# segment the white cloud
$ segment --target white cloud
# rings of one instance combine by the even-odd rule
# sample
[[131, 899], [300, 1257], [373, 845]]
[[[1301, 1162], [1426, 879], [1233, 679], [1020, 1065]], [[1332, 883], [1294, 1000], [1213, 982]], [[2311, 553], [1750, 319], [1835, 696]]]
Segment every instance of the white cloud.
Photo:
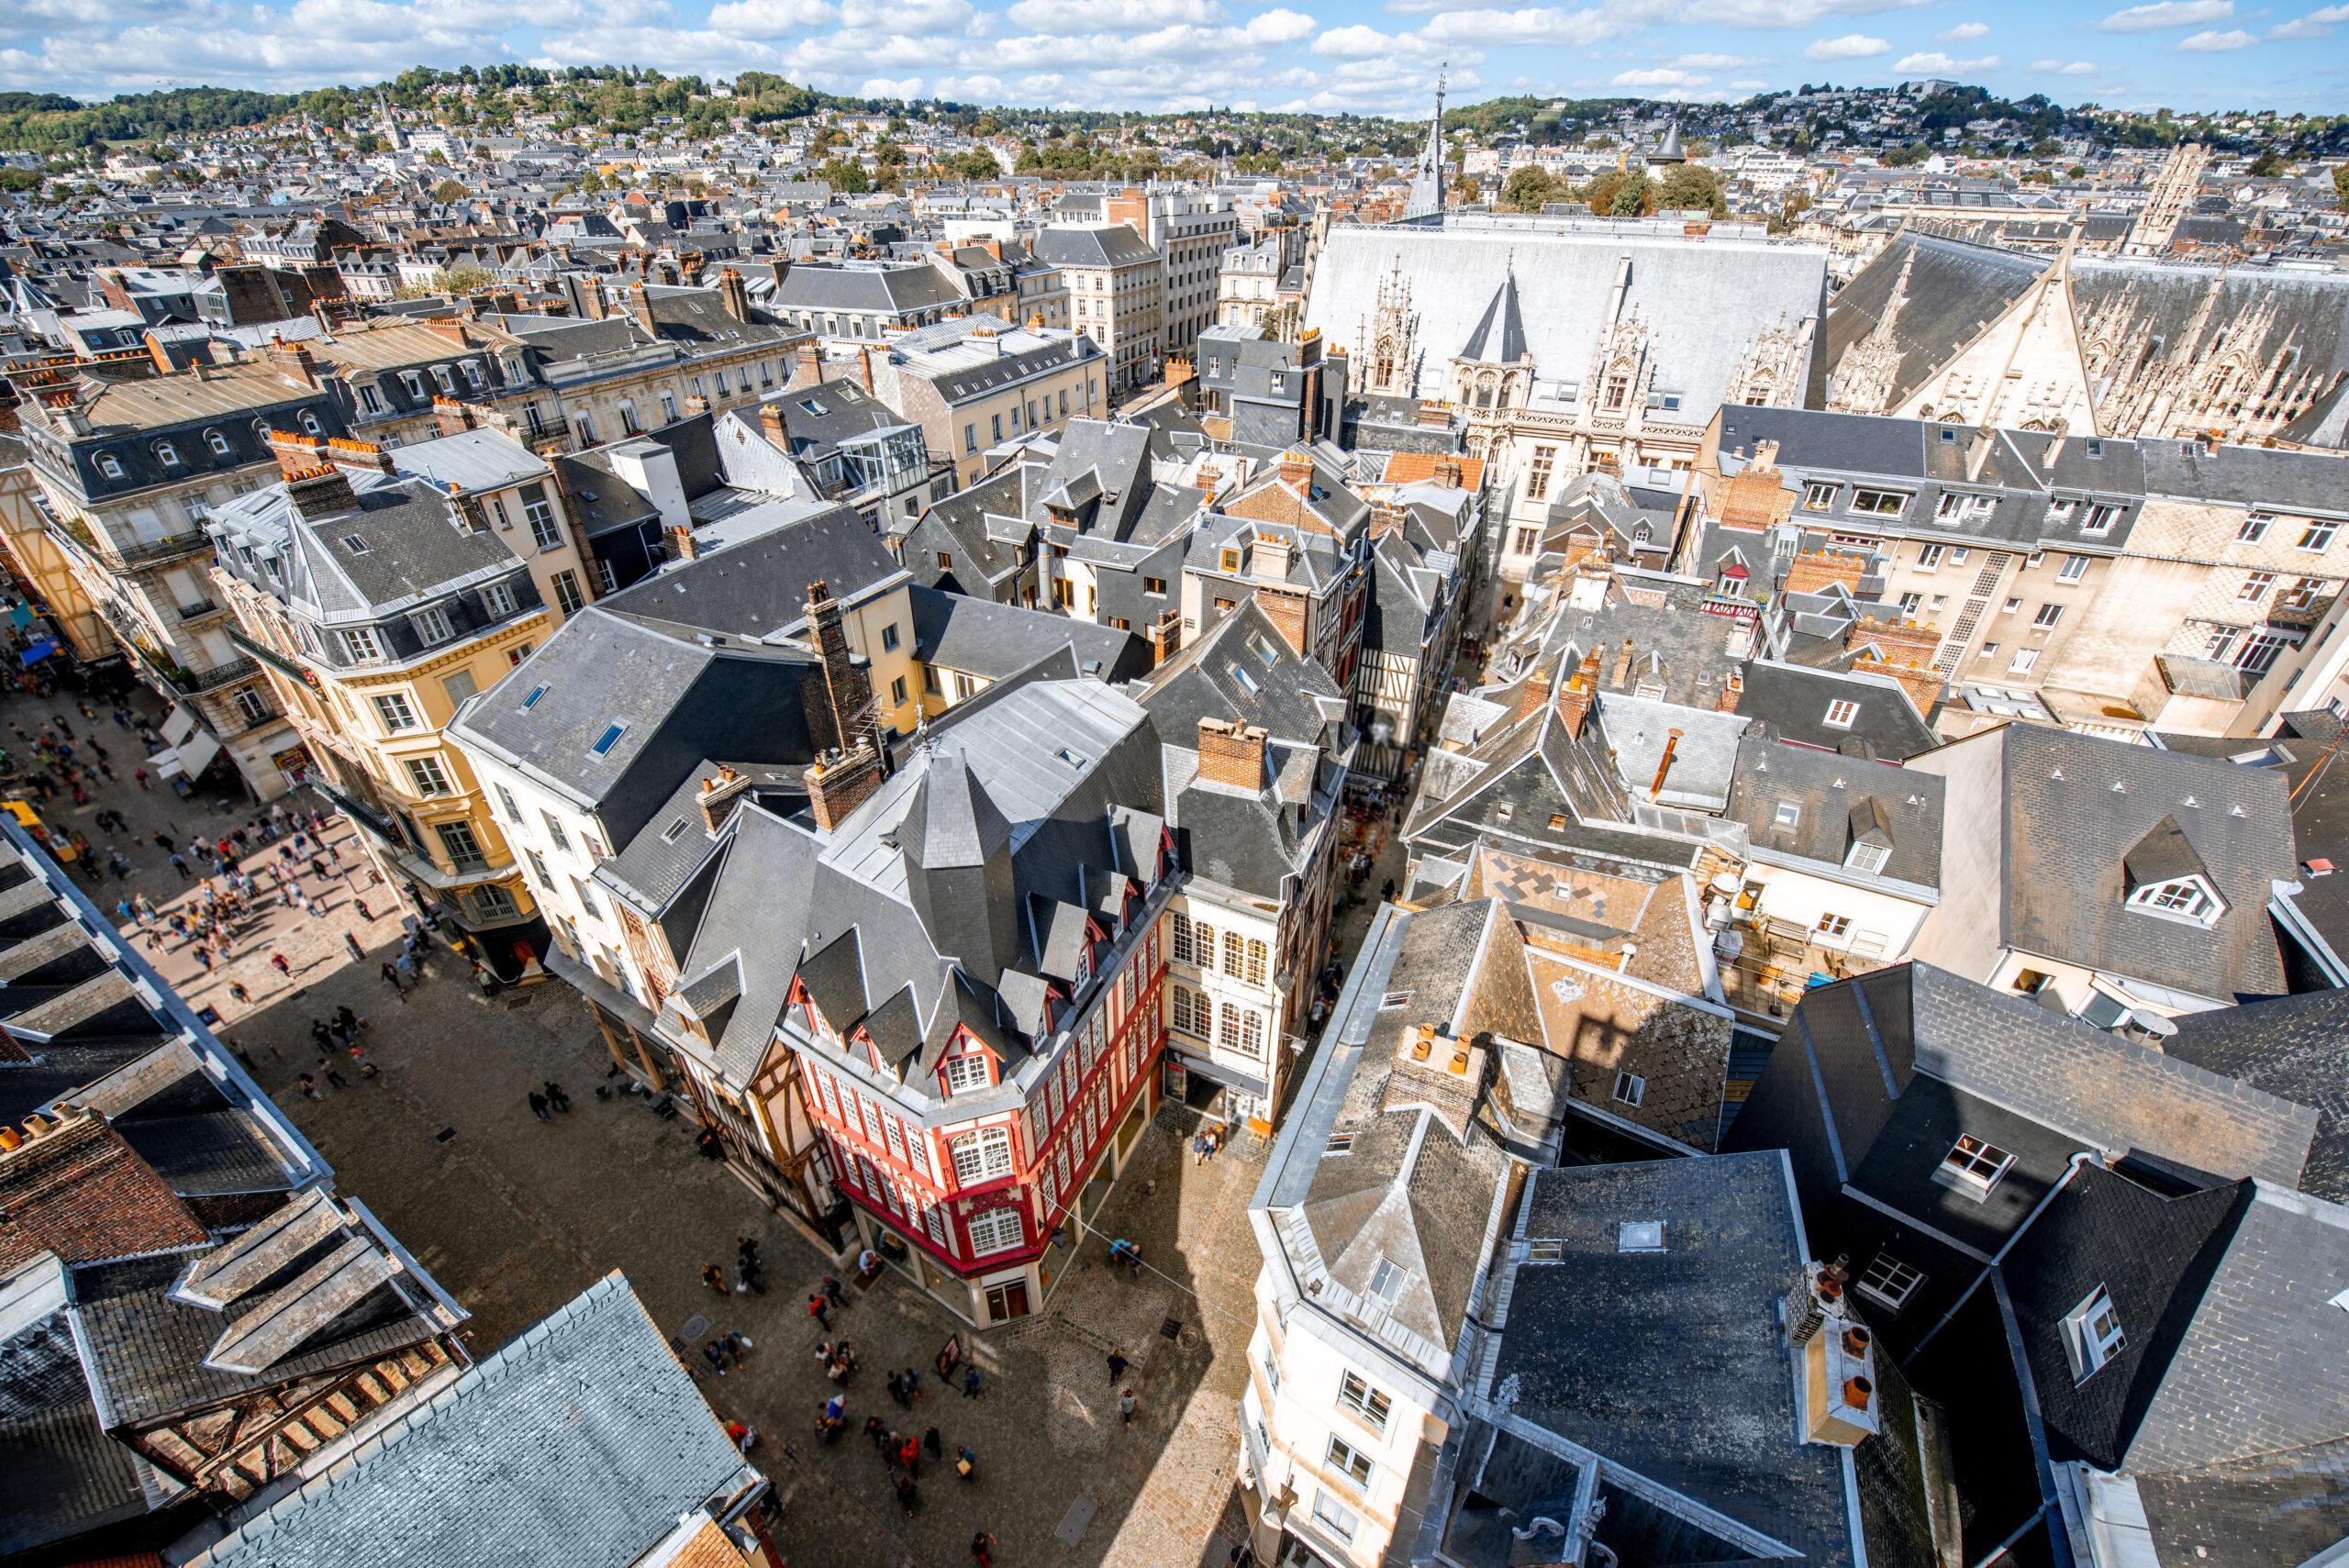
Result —
[[1421, 31], [1427, 39], [1439, 41], [1465, 40], [1582, 47], [1613, 35], [1631, 20], [1627, 15], [1591, 8], [1575, 11], [1554, 6], [1539, 6], [1510, 10], [1486, 8], [1437, 14]]
[[1764, 29], [1777, 29], [1806, 27], [1834, 17], [1872, 15], [1913, 8], [1928, 4], [1928, 0], [1683, 0], [1668, 19], [1687, 24]]
[[2337, 5], [2320, 9], [2308, 15], [2270, 28], [2266, 35], [2272, 39], [2317, 39], [2332, 37], [2334, 25], [2349, 21], [2349, 5]]
[[708, 17], [711, 28], [753, 39], [769, 39], [795, 35], [833, 23], [838, 10], [829, 0], [729, 0], [713, 7]]
[[1964, 23], [1935, 35], [1938, 42], [1959, 42], [1971, 41], [1987, 36], [1992, 29], [1986, 24], [1976, 21]]
[[1673, 68], [1654, 68], [1625, 71], [1612, 77], [1610, 85], [1621, 87], [1693, 87], [1709, 84], [1711, 77]]
[[2033, 72], [2049, 73], [2070, 77], [2083, 77], [2095, 74], [2102, 68], [2095, 62], [2083, 61], [2066, 62], [2055, 60], [2045, 60], [2032, 62], [2030, 68]]
[[1980, 72], [1997, 68], [2003, 62], [1996, 54], [1971, 60], [1954, 59], [1943, 51], [1919, 51], [1902, 56], [1891, 68], [1898, 73], [1935, 76]]
[[1856, 60], [1875, 57], [1889, 52], [1890, 46], [1885, 39], [1856, 32], [1831, 39], [1816, 40], [1805, 49], [1804, 53], [1809, 60], [1826, 61]]
[[930, 37], [972, 30], [982, 16], [965, 0], [841, 0], [841, 28], [852, 32], [875, 32], [912, 37]]
[[1695, 70], [1717, 70], [1755, 66], [1767, 62], [1760, 60], [1720, 53], [1687, 53], [1676, 57], [1670, 62], [1679, 67]]
[[1298, 41], [1312, 34], [1319, 25], [1314, 17], [1290, 9], [1276, 8], [1265, 11], [1251, 18], [1241, 29], [1250, 43], [1263, 47], [1276, 46]]
[[1216, 0], [1018, 0], [1005, 12], [1010, 21], [1022, 28], [1042, 33], [1140, 32], [1175, 24], [1205, 25], [1223, 21], [1224, 12]]
[[2226, 31], [2206, 30], [2194, 34], [2176, 44], [2177, 50], [2188, 52], [2226, 52], [2254, 46], [2257, 40], [2251, 33], [2239, 29], [2231, 29]]
[[858, 95], [870, 98], [897, 98], [910, 100], [922, 96], [923, 80], [918, 76], [896, 79], [878, 77], [866, 79], [858, 89]]
[[2102, 30], [2115, 32], [2134, 32], [2182, 27], [2226, 18], [2233, 15], [2233, 0], [2156, 0], [2111, 13], [2096, 25]]
[[1729, 82], [1728, 86], [1732, 90], [1743, 92], [1756, 92], [1767, 90], [1771, 85], [1768, 82], [1757, 79], [1741, 79]]
[[1005, 97], [1005, 85], [1000, 78], [986, 73], [937, 78], [934, 86], [937, 96], [949, 101], [989, 105], [1002, 102]]

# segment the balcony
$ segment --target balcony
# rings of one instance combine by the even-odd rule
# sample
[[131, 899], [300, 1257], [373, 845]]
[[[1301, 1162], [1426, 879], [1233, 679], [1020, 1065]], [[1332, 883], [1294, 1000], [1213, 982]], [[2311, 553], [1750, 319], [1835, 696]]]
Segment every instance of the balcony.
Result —
[[223, 606], [209, 598], [201, 598], [192, 603], [175, 606], [176, 612], [182, 623], [192, 623], [214, 618], [226, 613]]
[[2334, 601], [2333, 595], [2299, 604], [2281, 597], [2270, 607], [2266, 617], [2266, 624], [2277, 628], [2305, 631], [2313, 628], [2330, 610]]

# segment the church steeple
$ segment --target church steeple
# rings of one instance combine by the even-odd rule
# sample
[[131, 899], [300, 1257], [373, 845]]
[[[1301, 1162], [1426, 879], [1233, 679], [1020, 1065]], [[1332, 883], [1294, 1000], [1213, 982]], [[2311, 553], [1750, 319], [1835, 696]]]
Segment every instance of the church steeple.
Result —
[[1449, 68], [1440, 69], [1435, 102], [1435, 113], [1431, 124], [1427, 144], [1415, 168], [1404, 217], [1409, 219], [1431, 217], [1441, 222], [1444, 206], [1443, 171], [1445, 160], [1442, 119], [1444, 93], [1444, 71]]

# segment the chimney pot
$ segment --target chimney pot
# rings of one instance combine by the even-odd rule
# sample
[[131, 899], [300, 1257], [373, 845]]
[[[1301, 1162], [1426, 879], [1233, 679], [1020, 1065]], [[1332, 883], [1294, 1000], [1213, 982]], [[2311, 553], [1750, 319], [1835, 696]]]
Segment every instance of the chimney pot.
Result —
[[1874, 1391], [1872, 1381], [1864, 1376], [1854, 1375], [1843, 1384], [1843, 1396], [1845, 1404], [1854, 1411], [1863, 1411], [1867, 1408]]

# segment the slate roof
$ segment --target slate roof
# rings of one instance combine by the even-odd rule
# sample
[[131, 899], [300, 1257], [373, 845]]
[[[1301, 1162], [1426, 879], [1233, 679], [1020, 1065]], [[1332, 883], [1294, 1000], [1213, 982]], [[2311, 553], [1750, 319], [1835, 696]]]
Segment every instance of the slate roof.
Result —
[[2335, 1203], [2349, 1202], [2349, 991], [2329, 990], [2260, 1001], [2179, 1017], [2176, 1034], [2165, 1041], [2164, 1050], [2171, 1057], [2254, 1086], [2318, 1113], [2318, 1131], [2298, 1184], [2301, 1190]]
[[1906, 293], [1893, 330], [1899, 359], [1887, 406], [1898, 406], [2029, 289], [2048, 265], [2046, 258], [1943, 238], [1912, 228], [1898, 234], [1837, 292], [1823, 333], [1831, 389], [1844, 354], [1876, 328], [1909, 268]]
[[926, 662], [994, 681], [1015, 674], [1057, 649], [1074, 648], [1081, 673], [1113, 683], [1143, 677], [1151, 670], [1148, 646], [1133, 634], [1052, 611], [1033, 610], [915, 584], [910, 591], [916, 657]]
[[1342, 738], [1349, 713], [1345, 696], [1319, 662], [1294, 651], [1252, 597], [1155, 670], [1139, 700], [1152, 714], [1163, 738], [1175, 745], [1194, 744], [1201, 718], [1215, 718], [1262, 728], [1275, 740], [1323, 747], [1341, 756], [1350, 748]]
[[1513, 267], [1506, 274], [1458, 356], [1463, 359], [1482, 363], [1516, 363], [1529, 353]]
[[852, 311], [896, 314], [951, 306], [963, 298], [947, 277], [927, 262], [888, 263], [853, 261], [841, 263], [799, 262], [781, 280], [768, 303], [776, 311]]
[[711, 1496], [734, 1496], [755, 1478], [622, 1274], [613, 1273], [361, 1445], [346, 1459], [280, 1498], [190, 1561], [190, 1568], [254, 1564], [275, 1568], [471, 1568], [478, 1563], [537, 1562], [558, 1539], [569, 1561], [618, 1565], [633, 1562]]
[[[1753, 847], [1841, 867], [1858, 841], [1886, 842], [1891, 852], [1879, 876], [1937, 890], [1941, 883], [1946, 783], [1936, 775], [1820, 751], [1754, 735], [1742, 740], [1725, 817], [1747, 825]], [[1778, 809], [1788, 803], [1798, 808], [1795, 823], [1782, 824]]]
[[[2281, 992], [2284, 976], [2267, 907], [2275, 880], [2293, 877], [2294, 857], [2285, 779], [2271, 771], [2018, 723], [2002, 728], [1987, 744], [2003, 747], [2004, 875], [2000, 908], [2002, 941], [2019, 949], [2221, 1001]], [[2210, 930], [2124, 907], [2126, 855], [2165, 817], [2174, 817], [2228, 907]]]
[[[1746, 668], [1737, 711], [1771, 737], [1857, 756], [1901, 762], [1938, 747], [1943, 740], [1927, 724], [1900, 684], [1887, 677], [1810, 668], [1767, 660], [1753, 660]], [[1857, 709], [1848, 725], [1831, 726], [1827, 719], [1832, 704], [1841, 701], [1854, 704]]]
[[[1805, 1562], [1853, 1564], [1865, 1556], [1853, 1538], [1856, 1507], [1837, 1447], [1800, 1441], [1801, 1416], [1779, 1311], [1788, 1283], [1809, 1260], [1786, 1154], [1773, 1151], [1534, 1171], [1521, 1230], [1525, 1239], [1558, 1242], [1560, 1260], [1517, 1264], [1493, 1378], [1515, 1384], [1509, 1412], [1787, 1547]], [[1620, 1223], [1662, 1222], [1664, 1246], [1658, 1251], [1623, 1251], [1618, 1241]], [[1733, 1557], [1726, 1545], [1705, 1559]]]
[[1037, 232], [1032, 248], [1037, 260], [1053, 267], [1121, 267], [1157, 262], [1159, 253], [1131, 228], [1121, 223], [1095, 226], [1049, 226]]

